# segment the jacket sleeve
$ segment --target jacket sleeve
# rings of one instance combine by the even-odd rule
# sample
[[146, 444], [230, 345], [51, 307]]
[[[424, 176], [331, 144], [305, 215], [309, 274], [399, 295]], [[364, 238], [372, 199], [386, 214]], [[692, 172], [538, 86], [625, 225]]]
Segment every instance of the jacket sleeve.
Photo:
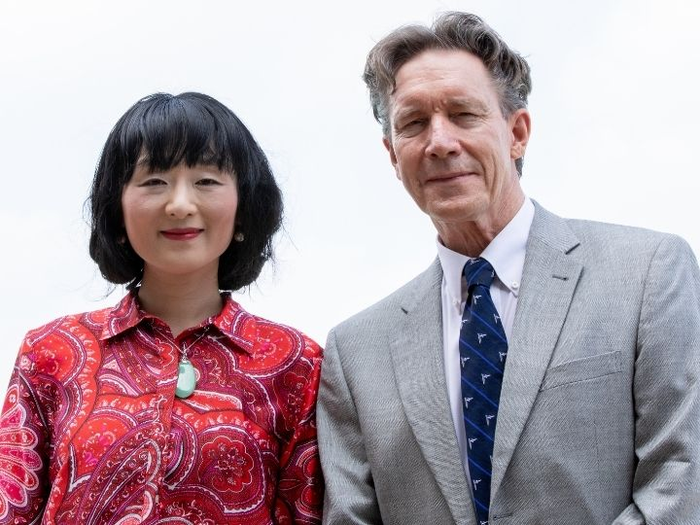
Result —
[[351, 393], [346, 382], [339, 353], [339, 344], [335, 332], [331, 331], [328, 338], [322, 370], [318, 409], [319, 445], [326, 486], [323, 516], [323, 523], [336, 525], [355, 524], [377, 524], [382, 522], [357, 414]]
[[614, 525], [651, 524], [672, 523], [676, 525], [700, 524], [700, 272], [690, 247], [680, 238], [668, 235], [659, 245], [648, 269], [639, 323], [634, 383], [635, 423], [635, 450], [638, 461], [633, 484], [632, 503], [614, 520]]

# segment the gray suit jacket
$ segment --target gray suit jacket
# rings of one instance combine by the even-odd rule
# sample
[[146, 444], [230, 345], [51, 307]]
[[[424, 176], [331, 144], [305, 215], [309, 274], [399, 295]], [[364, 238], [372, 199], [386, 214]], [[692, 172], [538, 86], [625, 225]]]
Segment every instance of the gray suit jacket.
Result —
[[[632, 228], [559, 218], [538, 206], [531, 229], [500, 402], [493, 461], [491, 524], [506, 525], [700, 524], [700, 273], [690, 247], [678, 237]], [[443, 358], [440, 297], [441, 269], [438, 262], [395, 293], [331, 330], [326, 348], [318, 410], [319, 443], [326, 484], [324, 523], [451, 524], [476, 524], [470, 493], [460, 456], [448, 404]]]

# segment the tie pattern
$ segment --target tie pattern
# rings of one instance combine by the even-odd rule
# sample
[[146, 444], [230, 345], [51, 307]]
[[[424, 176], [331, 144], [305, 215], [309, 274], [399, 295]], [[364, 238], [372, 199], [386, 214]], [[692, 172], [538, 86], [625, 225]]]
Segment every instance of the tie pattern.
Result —
[[468, 261], [463, 271], [468, 286], [468, 297], [463, 313], [459, 345], [463, 410], [468, 449], [468, 463], [477, 518], [480, 525], [488, 524], [493, 449], [498, 407], [507, 352], [507, 341], [500, 317], [491, 299], [490, 287], [496, 273], [490, 263], [483, 258]]

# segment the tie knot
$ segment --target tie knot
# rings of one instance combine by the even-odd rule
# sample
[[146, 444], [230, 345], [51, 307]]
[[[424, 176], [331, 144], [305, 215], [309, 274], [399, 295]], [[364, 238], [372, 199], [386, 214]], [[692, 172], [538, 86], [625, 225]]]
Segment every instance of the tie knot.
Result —
[[473, 286], [481, 285], [489, 289], [495, 276], [495, 272], [491, 264], [486, 260], [482, 258], [476, 258], [468, 261], [464, 266], [463, 273], [467, 283], [467, 289], [471, 290]]

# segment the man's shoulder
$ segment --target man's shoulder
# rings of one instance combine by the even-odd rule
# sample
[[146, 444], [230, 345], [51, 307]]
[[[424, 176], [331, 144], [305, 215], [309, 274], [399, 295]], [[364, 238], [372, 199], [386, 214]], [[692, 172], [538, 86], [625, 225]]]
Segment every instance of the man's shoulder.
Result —
[[666, 238], [678, 237], [676, 235], [635, 226], [624, 225], [583, 219], [566, 218], [564, 219], [570, 228], [578, 235], [587, 239], [596, 240], [605, 240], [609, 242], [614, 243], [621, 241], [632, 242], [648, 242], [652, 240], [660, 241]]
[[415, 304], [422, 300], [421, 296], [432, 292], [439, 293], [439, 288], [442, 277], [442, 272], [437, 258], [428, 268], [391, 293], [370, 306], [353, 315], [336, 326], [331, 330], [337, 334], [350, 334], [360, 332], [368, 333], [390, 326], [393, 319], [397, 319], [405, 315], [405, 310], [407, 306]]
[[[690, 250], [687, 242], [677, 235], [634, 226], [623, 225], [590, 220], [570, 218], [562, 218], [546, 210], [539, 205], [531, 234], [532, 238], [537, 238], [545, 244], [556, 243], [559, 248], [563, 247], [568, 252], [572, 246], [577, 246], [573, 253], [583, 254], [593, 252], [601, 259], [608, 255], [613, 256], [617, 255], [634, 257], [646, 254], [652, 256], [662, 245], [677, 246], [685, 251]], [[562, 238], [566, 238], [567, 247], [559, 242]]]
[[686, 241], [681, 237], [675, 234], [657, 231], [639, 227], [576, 219], [566, 219], [567, 224], [579, 239], [586, 251], [596, 253], [600, 259], [607, 256], [625, 259], [630, 258], [639, 258], [644, 259], [651, 258], [663, 248], [670, 249], [671, 254], [676, 251], [679, 255], [684, 252], [692, 256], [692, 251]]

